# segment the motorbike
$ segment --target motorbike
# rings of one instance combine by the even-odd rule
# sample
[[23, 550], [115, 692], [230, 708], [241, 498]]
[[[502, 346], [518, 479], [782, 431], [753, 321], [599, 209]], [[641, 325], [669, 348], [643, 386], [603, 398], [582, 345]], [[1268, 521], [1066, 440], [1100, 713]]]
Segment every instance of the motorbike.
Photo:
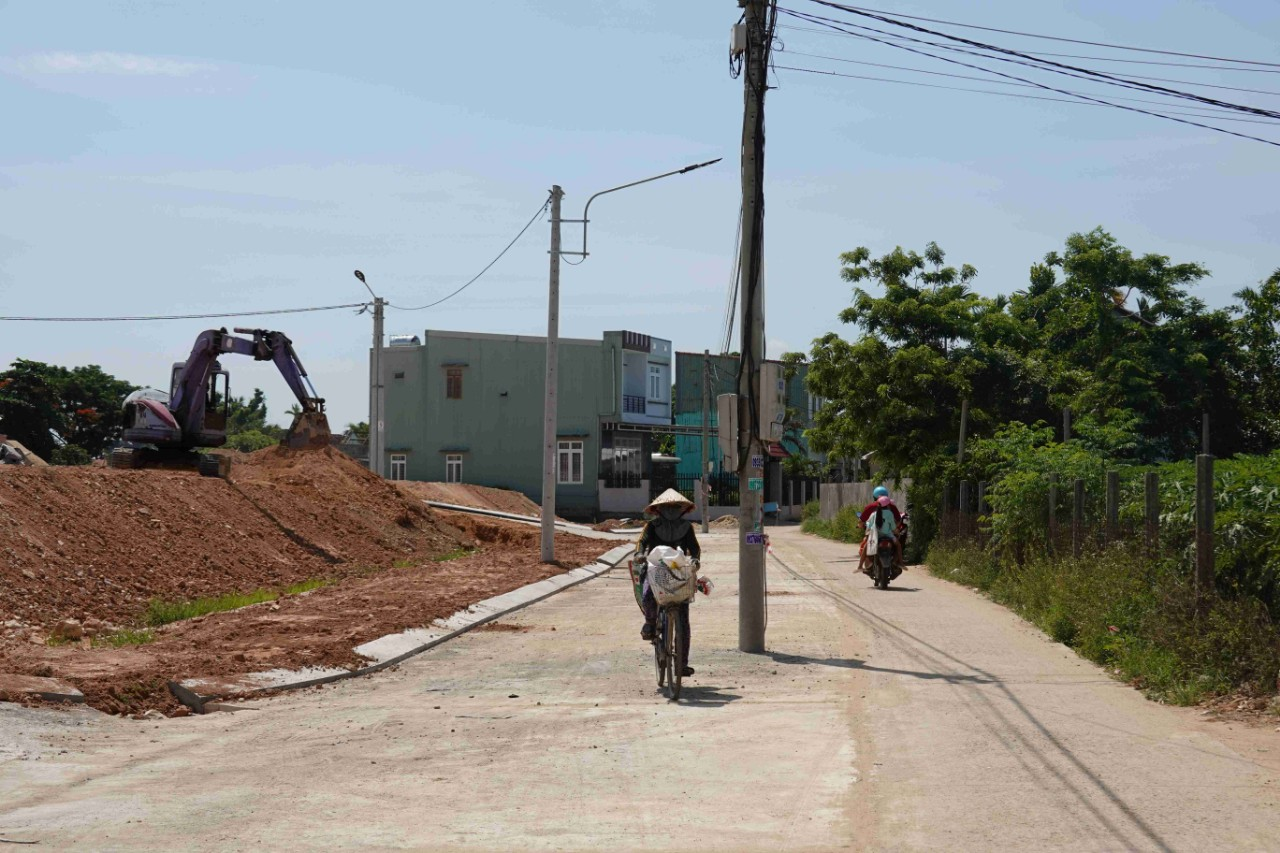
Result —
[[887, 589], [892, 581], [900, 575], [906, 567], [899, 554], [905, 551], [908, 533], [907, 526], [907, 516], [904, 514], [896, 530], [896, 539], [882, 538], [878, 535], [872, 535], [875, 531], [874, 526], [864, 540], [862, 550], [861, 571], [872, 579], [875, 587], [881, 589]]

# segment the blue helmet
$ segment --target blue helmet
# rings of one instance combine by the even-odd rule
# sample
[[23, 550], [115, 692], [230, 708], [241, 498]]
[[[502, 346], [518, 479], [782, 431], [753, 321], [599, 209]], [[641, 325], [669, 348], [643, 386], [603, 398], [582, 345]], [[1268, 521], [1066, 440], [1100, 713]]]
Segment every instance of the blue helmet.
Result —
[[877, 499], [881, 497], [887, 497], [889, 493], [888, 489], [883, 486], [877, 486], [872, 493], [872, 497]]

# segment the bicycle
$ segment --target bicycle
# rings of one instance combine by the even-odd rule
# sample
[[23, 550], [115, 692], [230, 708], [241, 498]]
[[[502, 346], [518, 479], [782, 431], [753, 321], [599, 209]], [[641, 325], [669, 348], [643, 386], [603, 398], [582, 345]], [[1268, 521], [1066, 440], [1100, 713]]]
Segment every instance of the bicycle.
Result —
[[[657, 675], [657, 683], [660, 688], [666, 685], [672, 700], [678, 700], [682, 686], [683, 668], [681, 663], [688, 640], [679, 617], [679, 608], [683, 605], [673, 604], [660, 607], [658, 621], [655, 627], [653, 642]], [[670, 630], [673, 625], [676, 630]]]
[[[698, 564], [696, 560], [689, 570], [692, 580], [688, 599], [658, 605], [658, 616], [652, 641], [654, 648], [656, 676], [659, 688], [666, 687], [672, 700], [678, 700], [682, 688], [683, 668], [682, 662], [688, 642], [688, 636], [679, 616], [679, 608], [688, 604], [698, 583], [697, 578]], [[630, 573], [637, 605], [643, 610], [643, 587], [649, 568], [644, 554], [636, 553], [629, 565]]]

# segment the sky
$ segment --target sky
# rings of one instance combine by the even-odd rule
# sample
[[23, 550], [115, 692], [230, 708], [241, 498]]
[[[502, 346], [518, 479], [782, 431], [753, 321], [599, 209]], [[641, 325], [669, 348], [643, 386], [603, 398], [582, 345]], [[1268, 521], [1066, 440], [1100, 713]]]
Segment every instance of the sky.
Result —
[[[421, 305], [455, 290], [494, 258], [559, 184], [565, 190], [564, 217], [577, 218], [592, 192], [719, 156], [714, 167], [606, 196], [593, 205], [588, 260], [561, 272], [561, 335], [597, 339], [604, 330], [629, 329], [671, 339], [682, 352], [720, 349], [738, 208], [742, 83], [729, 75], [728, 38], [739, 11], [734, 0], [497, 0], [483, 3], [189, 2], [30, 2], [0, 3], [0, 315], [93, 316], [229, 312], [353, 303], [368, 297], [352, 270], [397, 306]], [[976, 290], [990, 295], [1024, 287], [1030, 266], [1074, 233], [1102, 225], [1133, 250], [1204, 263], [1213, 274], [1196, 292], [1215, 307], [1280, 266], [1275, 179], [1280, 149], [1124, 111], [778, 70], [766, 105], [766, 336], [771, 357], [836, 329], [851, 292], [839, 276], [839, 253], [865, 245], [877, 254], [936, 241], [952, 261], [977, 267]], [[139, 385], [161, 385], [202, 329], [223, 324], [279, 328], [291, 337], [336, 426], [366, 419], [370, 317], [345, 310], [272, 317], [140, 323], [0, 323], [0, 368], [21, 357], [72, 366], [92, 363]], [[876, 0], [878, 9], [1012, 29], [1210, 55], [1279, 62], [1280, 4], [1258, 0], [1078, 0], [1052, 3]], [[543, 217], [480, 281], [430, 311], [387, 311], [387, 334], [418, 333], [427, 328], [538, 335], [546, 331], [549, 223]], [[994, 90], [998, 85], [933, 77], [798, 54], [975, 74], [889, 47], [792, 27], [780, 29], [775, 64]], [[1089, 66], [1280, 92], [1280, 75], [1092, 62]], [[293, 400], [270, 365], [229, 361], [233, 394], [263, 388], [277, 423]], [[1019, 49], [1194, 62], [971, 31], [963, 34]], [[1257, 106], [1280, 106], [1273, 96], [1195, 89]], [[1280, 140], [1265, 124], [1221, 124]], [[829, 15], [810, 0], [783, 0], [785, 7]], [[581, 232], [565, 224], [566, 249], [581, 241]]]

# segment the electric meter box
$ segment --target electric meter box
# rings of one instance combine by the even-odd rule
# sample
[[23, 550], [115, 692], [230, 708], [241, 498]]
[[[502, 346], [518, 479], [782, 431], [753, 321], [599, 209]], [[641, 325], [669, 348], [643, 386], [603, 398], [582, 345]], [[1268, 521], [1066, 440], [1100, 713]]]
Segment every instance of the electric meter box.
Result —
[[783, 438], [786, 415], [786, 381], [784, 377], [782, 364], [774, 362], [765, 362], [762, 366], [761, 375], [760, 428], [761, 434], [759, 438], [766, 441], [777, 441]]
[[736, 472], [738, 465], [738, 394], [723, 394], [716, 397], [718, 432], [718, 444], [723, 461], [723, 469]]

